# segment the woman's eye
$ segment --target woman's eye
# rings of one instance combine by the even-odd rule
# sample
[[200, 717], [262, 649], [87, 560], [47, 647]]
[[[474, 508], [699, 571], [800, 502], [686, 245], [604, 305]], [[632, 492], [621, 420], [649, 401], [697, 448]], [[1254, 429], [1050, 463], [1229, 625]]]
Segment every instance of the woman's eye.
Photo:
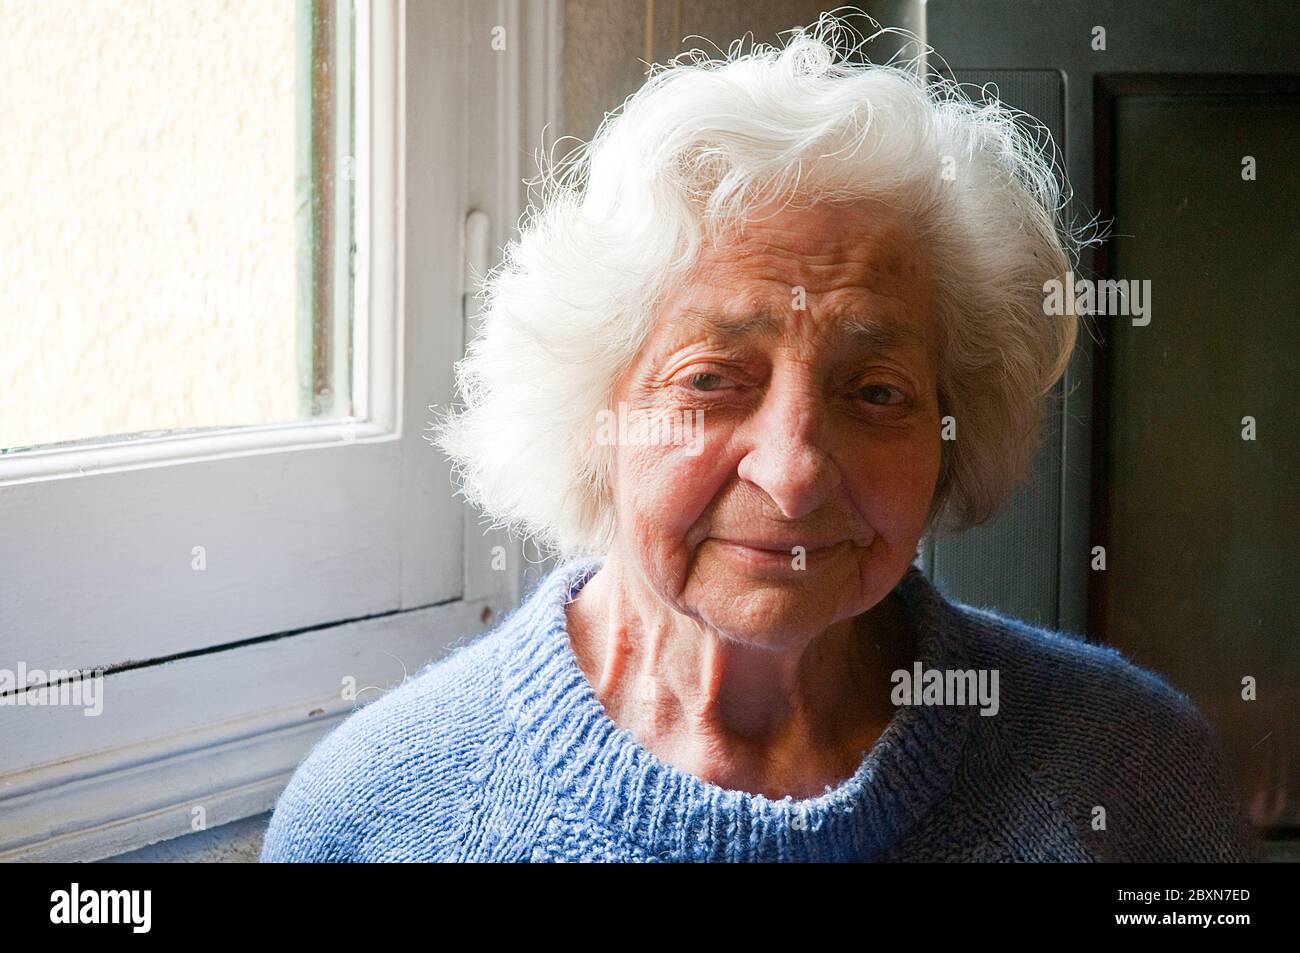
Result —
[[858, 393], [866, 402], [878, 405], [886, 405], [901, 402], [902, 394], [894, 388], [887, 385], [869, 385], [859, 389]]
[[693, 390], [708, 391], [717, 389], [723, 383], [723, 379], [719, 374], [704, 372], [690, 375], [687, 379], [688, 384]]

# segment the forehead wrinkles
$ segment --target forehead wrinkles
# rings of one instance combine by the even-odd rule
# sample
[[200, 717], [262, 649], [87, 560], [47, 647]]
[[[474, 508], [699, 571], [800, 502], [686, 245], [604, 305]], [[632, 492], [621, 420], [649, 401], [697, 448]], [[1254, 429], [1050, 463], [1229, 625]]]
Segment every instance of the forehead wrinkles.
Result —
[[864, 231], [861, 224], [818, 231], [805, 222], [802, 227], [773, 228], [765, 225], [727, 245], [705, 250], [686, 284], [718, 287], [719, 293], [746, 294], [762, 285], [765, 292], [779, 291], [791, 298], [793, 288], [802, 287], [808, 295], [820, 295], [847, 289], [862, 288], [871, 294], [907, 301], [928, 273], [916, 238], [902, 223], [877, 223]]
[[762, 221], [752, 221], [723, 244], [705, 244], [696, 263], [666, 301], [674, 341], [699, 336], [704, 329], [697, 316], [707, 314], [741, 322], [767, 313], [781, 318], [781, 336], [812, 340], [856, 317], [869, 324], [894, 325], [928, 340], [934, 335], [924, 312], [931, 308], [931, 294], [920, 238], [906, 219], [891, 210], [861, 206], [789, 211]]
[[788, 301], [769, 301], [761, 296], [750, 297], [746, 307], [737, 307], [734, 302], [718, 306], [686, 304], [674, 313], [671, 332], [665, 336], [667, 345], [711, 342], [743, 348], [768, 344], [805, 353], [806, 347], [827, 358], [845, 357], [863, 350], [871, 352], [903, 348], [929, 348], [931, 341], [926, 325], [911, 318], [913, 312], [901, 303], [881, 297], [839, 296], [836, 302], [802, 312], [792, 310]]
[[[924, 322], [925, 294], [915, 281], [853, 269], [837, 270], [830, 279], [806, 284], [768, 276], [751, 265], [746, 269], [727, 269], [687, 284], [672, 310], [673, 322], [688, 334], [694, 331], [710, 331], [721, 337], [737, 340], [744, 336], [779, 336], [790, 331], [804, 337], [828, 334], [854, 319], [864, 324], [897, 326], [907, 331]], [[731, 325], [750, 334], [728, 333]]]

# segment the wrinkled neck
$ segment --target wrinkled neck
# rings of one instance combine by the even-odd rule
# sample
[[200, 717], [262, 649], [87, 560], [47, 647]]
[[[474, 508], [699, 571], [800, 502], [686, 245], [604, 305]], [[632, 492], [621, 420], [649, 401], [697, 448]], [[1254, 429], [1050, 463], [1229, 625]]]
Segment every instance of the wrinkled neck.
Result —
[[812, 791], [851, 774], [891, 719], [890, 674], [913, 658], [904, 608], [890, 596], [869, 613], [840, 621], [805, 641], [789, 642], [776, 639], [762, 646], [736, 641], [664, 603], [613, 553], [566, 608], [570, 644], [584, 674], [610, 717], [663, 759], [717, 783], [751, 790]]

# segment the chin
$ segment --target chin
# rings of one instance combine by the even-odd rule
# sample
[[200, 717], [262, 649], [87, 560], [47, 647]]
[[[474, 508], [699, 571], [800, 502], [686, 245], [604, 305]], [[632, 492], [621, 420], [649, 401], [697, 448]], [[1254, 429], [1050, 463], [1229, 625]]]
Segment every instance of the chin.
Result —
[[737, 642], [763, 647], [777, 648], [814, 638], [845, 615], [833, 611], [846, 594], [845, 586], [808, 585], [810, 580], [797, 578], [778, 580], [741, 576], [735, 576], [724, 581], [719, 573], [687, 589], [686, 601], [693, 615], [723, 636]]

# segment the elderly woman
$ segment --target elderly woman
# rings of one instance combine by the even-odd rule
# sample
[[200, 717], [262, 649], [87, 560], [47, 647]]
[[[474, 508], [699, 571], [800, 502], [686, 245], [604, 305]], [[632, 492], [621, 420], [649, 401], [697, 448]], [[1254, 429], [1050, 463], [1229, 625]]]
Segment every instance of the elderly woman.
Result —
[[1251, 860], [1257, 851], [1209, 726], [1185, 696], [1113, 651], [946, 600], [912, 563], [924, 533], [987, 519], [1028, 467], [1049, 392], [1070, 358], [1078, 319], [1044, 314], [1044, 285], [1073, 267], [1081, 241], [1061, 220], [1062, 196], [1051, 162], [1002, 106], [975, 104], [900, 67], [849, 63], [818, 31], [718, 61], [694, 59], [657, 72], [556, 175], [488, 285], [484, 326], [460, 368], [464, 408], [442, 421], [438, 440], [456, 464], [468, 496], [501, 523], [548, 544], [564, 559], [499, 626], [352, 716], [313, 750], [283, 794], [264, 841], [263, 860]]

